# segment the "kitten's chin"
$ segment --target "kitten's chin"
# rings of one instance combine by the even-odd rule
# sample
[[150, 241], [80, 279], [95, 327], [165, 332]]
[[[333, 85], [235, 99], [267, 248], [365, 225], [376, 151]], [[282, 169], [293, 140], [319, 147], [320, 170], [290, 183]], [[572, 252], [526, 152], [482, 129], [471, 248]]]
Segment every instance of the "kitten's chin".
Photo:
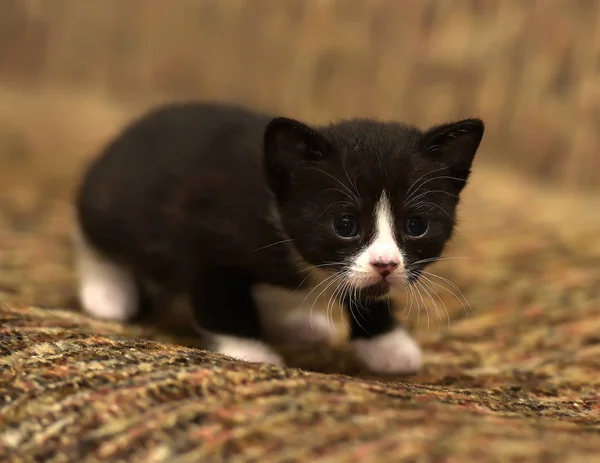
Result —
[[388, 296], [393, 286], [386, 280], [382, 280], [374, 284], [364, 287], [358, 289], [360, 296], [364, 298], [382, 298]]
[[352, 292], [362, 298], [368, 299], [373, 298], [384, 298], [391, 297], [392, 293], [400, 289], [406, 285], [407, 279], [400, 275], [391, 275], [386, 278], [373, 274], [367, 277], [363, 274], [355, 277], [351, 274], [348, 278], [348, 282]]

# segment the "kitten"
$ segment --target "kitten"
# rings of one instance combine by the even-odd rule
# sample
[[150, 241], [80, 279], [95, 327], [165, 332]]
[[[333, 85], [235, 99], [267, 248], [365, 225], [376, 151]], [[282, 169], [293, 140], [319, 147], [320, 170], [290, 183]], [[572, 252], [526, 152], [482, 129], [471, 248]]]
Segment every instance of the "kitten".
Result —
[[273, 117], [234, 106], [217, 104], [192, 103], [168, 105], [152, 110], [131, 123], [88, 168], [77, 194], [79, 293], [82, 307], [94, 316], [122, 321], [133, 317], [153, 286], [173, 295], [188, 295], [200, 330], [212, 340], [211, 349], [244, 360], [280, 364], [283, 360], [266, 342], [326, 342], [334, 334], [325, 316], [310, 312], [312, 299], [329, 286], [350, 314], [350, 339], [360, 360], [375, 373], [410, 373], [421, 369], [422, 357], [419, 347], [393, 316], [391, 294], [418, 279], [421, 271], [441, 254], [454, 229], [456, 208], [484, 131], [482, 120], [473, 119], [437, 126], [425, 132], [404, 124], [366, 119], [347, 120], [317, 127], [284, 117]]

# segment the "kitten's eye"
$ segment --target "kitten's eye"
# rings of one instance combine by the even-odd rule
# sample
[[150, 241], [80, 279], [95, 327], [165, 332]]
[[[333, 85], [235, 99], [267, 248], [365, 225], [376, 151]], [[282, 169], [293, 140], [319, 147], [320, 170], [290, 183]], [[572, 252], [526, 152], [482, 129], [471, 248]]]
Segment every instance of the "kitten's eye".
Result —
[[347, 238], [353, 238], [359, 234], [359, 226], [357, 220], [352, 216], [348, 215], [344, 215], [337, 219], [334, 223], [334, 227], [335, 231], [340, 237]]
[[405, 225], [405, 232], [410, 236], [414, 238], [423, 237], [421, 236], [425, 235], [428, 229], [428, 222], [425, 218], [418, 216], [411, 216], [406, 220]]

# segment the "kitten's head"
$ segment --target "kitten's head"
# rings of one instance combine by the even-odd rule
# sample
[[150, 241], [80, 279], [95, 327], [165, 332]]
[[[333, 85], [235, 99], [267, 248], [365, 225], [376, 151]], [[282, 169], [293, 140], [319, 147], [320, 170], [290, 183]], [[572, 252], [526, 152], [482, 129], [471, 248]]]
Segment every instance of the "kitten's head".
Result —
[[366, 297], [382, 297], [392, 290], [415, 280], [426, 265], [436, 259], [453, 233], [456, 209], [460, 194], [470, 174], [472, 162], [484, 132], [484, 123], [476, 118], [438, 126], [424, 132], [406, 125], [356, 119], [314, 128], [289, 118], [276, 118], [269, 123], [265, 131], [265, 167], [268, 180], [276, 198], [283, 228], [292, 240], [297, 252], [308, 265], [339, 276], [338, 284], [347, 284], [347, 289], [356, 291]]

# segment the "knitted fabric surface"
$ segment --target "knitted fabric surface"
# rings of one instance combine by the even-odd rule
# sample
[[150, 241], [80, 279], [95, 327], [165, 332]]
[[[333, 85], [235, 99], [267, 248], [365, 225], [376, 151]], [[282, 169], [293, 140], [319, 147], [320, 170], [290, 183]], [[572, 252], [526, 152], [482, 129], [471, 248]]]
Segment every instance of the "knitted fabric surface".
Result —
[[[423, 300], [417, 320], [416, 307], [399, 313], [424, 347], [426, 367], [420, 375], [407, 378], [373, 378], [362, 371], [344, 346], [287, 349], [283, 353], [290, 367], [277, 367], [241, 362], [200, 349], [193, 337], [184, 337], [158, 323], [119, 324], [95, 320], [77, 311], [70, 230], [72, 226], [68, 195], [42, 186], [5, 191], [0, 198], [0, 461], [137, 461], [150, 462], [433, 461], [515, 461], [580, 462], [600, 461], [600, 247], [600, 223], [591, 213], [598, 198], [569, 200], [480, 171], [468, 190], [459, 231], [447, 255], [470, 257], [436, 263], [435, 272], [461, 289], [469, 304], [450, 286]], [[526, 196], [531, 208], [517, 207]]]

